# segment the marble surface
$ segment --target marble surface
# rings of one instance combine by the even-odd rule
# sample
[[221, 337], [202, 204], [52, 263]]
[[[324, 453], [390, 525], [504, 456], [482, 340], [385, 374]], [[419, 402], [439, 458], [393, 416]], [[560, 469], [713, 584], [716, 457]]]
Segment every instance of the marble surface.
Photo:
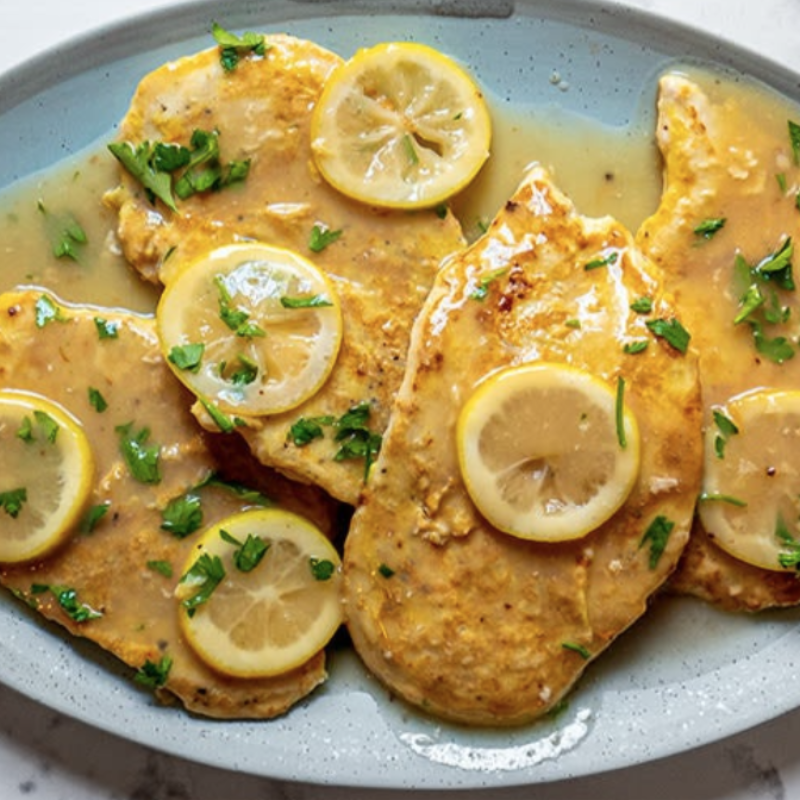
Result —
[[[50, 710], [0, 685], [0, 800], [118, 800], [264, 800], [320, 798], [331, 800], [357, 800], [405, 797], [411, 793], [288, 784], [256, 778], [188, 762], [99, 731]], [[593, 777], [525, 788], [451, 793], [447, 796], [472, 800], [536, 798], [540, 800], [612, 800], [657, 797], [661, 800], [780, 800], [800, 796], [800, 709], [745, 733], [672, 758]], [[800, 4], [795, 0], [627, 0], [619, 5], [630, 5], [715, 32], [720, 36], [770, 56], [800, 72], [800, 49], [796, 45], [796, 33], [800, 24]], [[0, 9], [0, 72], [62, 40], [112, 21], [175, 3], [171, 0], [80, 0], [77, 4], [58, 0], [4, 0]], [[435, 792], [418, 792], [413, 797], [430, 800]]]

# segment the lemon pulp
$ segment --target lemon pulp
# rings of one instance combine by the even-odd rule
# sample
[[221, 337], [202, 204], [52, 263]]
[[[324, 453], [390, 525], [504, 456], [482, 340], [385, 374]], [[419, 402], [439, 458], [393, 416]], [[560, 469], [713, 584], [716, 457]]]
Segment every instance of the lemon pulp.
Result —
[[312, 117], [312, 150], [316, 164], [325, 179], [343, 193], [363, 202], [390, 207], [423, 207], [438, 204], [469, 184], [488, 157], [491, 138], [491, 120], [483, 95], [473, 80], [458, 64], [435, 49], [415, 43], [384, 43], [359, 52], [329, 75]]
[[1, 390], [0, 398], [0, 562], [13, 563], [28, 561], [44, 556], [64, 541], [77, 523], [92, 488], [94, 463], [91, 447], [79, 422], [61, 406], [42, 396], [22, 391]]
[[616, 512], [628, 496], [638, 475], [640, 443], [637, 421], [619, 392], [589, 373], [560, 364], [540, 363], [510, 367], [494, 374], [480, 384], [464, 406], [458, 420], [457, 435], [459, 463], [468, 493], [483, 516], [498, 529], [522, 538], [545, 541], [558, 541], [579, 538], [602, 524]]
[[172, 370], [191, 391], [228, 412], [254, 416], [281, 412], [301, 404], [319, 390], [334, 367], [342, 337], [342, 317], [338, 298], [330, 280], [312, 262], [289, 250], [258, 243], [226, 246], [215, 250], [183, 269], [167, 286], [157, 308], [157, 324], [162, 350]]
[[797, 455], [800, 444], [800, 391], [759, 390], [734, 398], [723, 407], [715, 408], [706, 432], [703, 494], [699, 506], [700, 517], [704, 527], [718, 545], [735, 557], [747, 563], [770, 570], [796, 570], [800, 559], [800, 468]]
[[[268, 677], [286, 672], [305, 663], [326, 645], [343, 620], [340, 598], [341, 564], [335, 548], [315, 526], [300, 516], [277, 508], [246, 511], [223, 520], [202, 535], [184, 569], [184, 575], [175, 592], [182, 605], [179, 610], [181, 626], [190, 645], [207, 664], [221, 673], [241, 677]], [[202, 577], [198, 578], [197, 563], [210, 567], [216, 563], [217, 577], [224, 575], [205, 601], [193, 608], [192, 601], [203, 588]], [[255, 566], [240, 564], [242, 548], [257, 538], [262, 541], [263, 554]]]

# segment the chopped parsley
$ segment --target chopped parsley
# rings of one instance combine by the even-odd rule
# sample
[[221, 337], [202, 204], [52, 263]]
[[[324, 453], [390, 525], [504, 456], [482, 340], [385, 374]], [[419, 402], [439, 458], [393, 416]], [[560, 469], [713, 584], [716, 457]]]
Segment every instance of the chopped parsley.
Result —
[[608, 255], [591, 260], [584, 265], [584, 270], [589, 271], [615, 264], [619, 257], [619, 251], [614, 251]]
[[344, 230], [332, 230], [320, 224], [315, 224], [311, 232], [308, 246], [311, 251], [317, 253], [321, 252], [341, 237]]
[[22, 487], [16, 489], [0, 492], [0, 507], [12, 518], [16, 519], [27, 501], [27, 492], [26, 488]]
[[491, 272], [481, 278], [476, 289], [470, 294], [470, 298], [482, 302], [488, 295], [490, 286], [496, 281], [508, 272], [508, 268], [502, 268]]
[[268, 47], [264, 36], [253, 32], [247, 32], [239, 36], [228, 31], [214, 21], [211, 32], [220, 49], [220, 62], [225, 72], [231, 72], [236, 69], [242, 56], [250, 53], [264, 57]]
[[368, 425], [371, 412], [370, 404], [365, 401], [352, 407], [338, 419], [332, 416], [323, 416], [311, 418], [300, 418], [290, 428], [287, 434], [287, 439], [297, 446], [304, 446], [316, 439], [324, 437], [323, 426], [334, 428], [334, 441], [339, 443], [339, 448], [334, 457], [335, 462], [353, 459], [364, 459], [365, 464], [364, 477], [365, 482], [372, 464], [380, 450], [382, 443], [381, 435], [371, 430]]
[[88, 387], [88, 398], [90, 405], [99, 413], [101, 413], [108, 409], [108, 404], [100, 391], [93, 387]]
[[699, 223], [693, 230], [694, 234], [705, 239], [710, 239], [724, 227], [726, 222], [726, 218], [707, 218]]
[[80, 248], [87, 243], [88, 238], [84, 230], [74, 215], [68, 212], [60, 215], [53, 215], [46, 208], [41, 199], [37, 205], [44, 218], [46, 231], [53, 255], [57, 258], [68, 258], [78, 262]]
[[237, 336], [244, 338], [264, 337], [267, 333], [257, 325], [249, 322], [250, 314], [244, 310], [233, 306], [233, 300], [222, 275], [217, 275], [214, 280], [218, 293], [219, 317], [230, 330], [234, 331]]
[[178, 368], [178, 369], [195, 373], [199, 371], [201, 365], [205, 347], [204, 343], [191, 343], [186, 345], [172, 347], [168, 355], [168, 360]]
[[727, 442], [730, 437], [739, 433], [738, 426], [719, 409], [714, 409], [712, 413], [713, 420], [719, 432], [715, 438], [714, 448], [717, 458], [724, 459], [724, 452]]
[[686, 353], [691, 337], [689, 333], [676, 318], [665, 319], [661, 318], [660, 319], [650, 320], [645, 323], [649, 330], [658, 338], [662, 338], [672, 347], [682, 353]]
[[222, 433], [230, 433], [234, 431], [236, 427], [246, 427], [246, 423], [239, 417], [230, 417], [223, 413], [217, 406], [203, 398], [199, 398], [201, 404]]
[[619, 445], [624, 450], [627, 446], [627, 442], [625, 430], [624, 407], [625, 380], [620, 376], [617, 381], [616, 397], [615, 404], [615, 421], [617, 437]]
[[675, 523], [662, 515], [658, 515], [650, 524], [642, 538], [639, 547], [641, 548], [648, 544], [650, 548], [649, 557], [649, 568], [652, 570], [656, 568], [660, 559], [666, 548], [671, 533], [674, 527]]
[[387, 579], [391, 578], [396, 574], [394, 570], [383, 562], [378, 567], [378, 573], [383, 577]]
[[795, 165], [800, 165], [800, 125], [792, 120], [787, 120], [788, 132]]
[[647, 339], [643, 339], [639, 340], [635, 340], [627, 343], [623, 346], [623, 352], [627, 354], [638, 354], [646, 350], [649, 343]]
[[91, 506], [85, 514], [81, 522], [80, 527], [81, 532], [85, 534], [89, 534], [93, 532], [100, 521], [106, 514], [110, 507], [110, 502], [107, 501], [103, 503]]
[[33, 426], [30, 417], [25, 416], [22, 421], [19, 428], [16, 432], [16, 436], [23, 441], [29, 443], [35, 441], [35, 437], [33, 433]]
[[331, 579], [335, 571], [335, 565], [330, 560], [324, 559], [318, 559], [313, 557], [309, 559], [309, 564], [312, 575], [316, 581], [326, 581]]
[[786, 549], [785, 551], [779, 554], [778, 561], [781, 567], [800, 569], [800, 542], [792, 536], [781, 514], [779, 513], [776, 520], [775, 535]]
[[220, 190], [235, 183], [244, 181], [249, 173], [250, 160], [236, 161], [224, 166], [220, 162], [219, 131], [207, 131], [196, 129], [192, 134], [189, 147], [171, 143], [157, 142], [153, 144], [145, 142], [135, 146], [127, 142], [117, 142], [107, 145], [110, 151], [122, 165], [143, 187], [150, 201], [161, 200], [171, 211], [177, 211], [176, 198], [184, 200], [195, 194]]
[[214, 556], [204, 553], [199, 557], [185, 574], [180, 578], [180, 584], [184, 585], [194, 592], [181, 601], [181, 605], [186, 608], [189, 616], [194, 616], [197, 608], [208, 601], [216, 588], [224, 579], [226, 574], [224, 566], [219, 556]]
[[237, 547], [234, 553], [233, 559], [236, 567], [240, 572], [250, 572], [257, 567], [269, 549], [270, 544], [261, 537], [248, 534], [244, 542], [239, 541], [224, 529], [220, 529], [220, 536], [224, 541]]
[[198, 490], [204, 487], [217, 487], [234, 494], [242, 501], [252, 505], [265, 506], [270, 506], [274, 503], [268, 496], [258, 490], [249, 487], [235, 481], [230, 481], [219, 478], [216, 474], [212, 473], [203, 481], [195, 487]]
[[[33, 416], [39, 430], [47, 442], [54, 444], [56, 441], [60, 426], [49, 414], [40, 410], [34, 410]], [[29, 416], [24, 416], [19, 428], [16, 432], [16, 437], [27, 443], [31, 443], [37, 440], [37, 436], [34, 432], [34, 426]]]
[[238, 367], [226, 374], [227, 363], [220, 366], [221, 376], [235, 386], [241, 386], [248, 385], [256, 380], [259, 370], [258, 364], [254, 360], [243, 354], [237, 354]]
[[163, 686], [167, 681], [173, 662], [172, 658], [164, 655], [157, 664], [147, 659], [134, 676], [135, 681], [139, 684], [146, 687], [155, 689]]
[[588, 660], [591, 656], [590, 651], [584, 646], [578, 643], [570, 642], [562, 642], [562, 649], [574, 652], [581, 656], [584, 660]]
[[100, 340], [111, 339], [117, 339], [121, 325], [120, 321], [110, 321], [100, 317], [94, 317], [94, 323]]
[[702, 492], [698, 499], [702, 502], [708, 501], [723, 502], [739, 507], [745, 507], [748, 505], [745, 501], [730, 495], [719, 493]]
[[330, 307], [334, 304], [324, 295], [318, 294], [305, 297], [293, 297], [283, 296], [279, 299], [283, 308], [294, 309]]
[[33, 584], [30, 591], [34, 594], [42, 594], [48, 591], [55, 597], [63, 611], [75, 622], [80, 623], [102, 617], [102, 613], [92, 608], [87, 604], [79, 602], [77, 591], [73, 588], [63, 586], [39, 584]]
[[638, 298], [630, 304], [630, 308], [636, 313], [643, 314], [647, 314], [651, 312], [653, 307], [653, 299], [647, 296], [643, 296]]
[[35, 301], [35, 324], [37, 328], [43, 328], [47, 325], [53, 322], [66, 322], [66, 317], [63, 311], [51, 298], [46, 295], [42, 295]]
[[201, 527], [203, 520], [203, 512], [200, 496], [190, 492], [184, 495], [171, 499], [162, 511], [161, 529], [167, 531], [177, 538], [181, 539], [195, 532]]
[[173, 569], [171, 563], [165, 560], [150, 560], [146, 562], [147, 568], [160, 574], [164, 577], [169, 578], [173, 577]]
[[782, 304], [778, 291], [794, 291], [795, 285], [792, 269], [793, 243], [791, 237], [787, 237], [776, 251], [769, 254], [753, 267], [738, 253], [734, 263], [734, 279], [739, 295], [739, 310], [733, 320], [735, 325], [746, 323], [750, 326], [756, 351], [770, 360], [779, 364], [794, 357], [795, 349], [785, 336], [769, 336], [766, 332], [769, 327], [785, 323], [789, 320], [790, 308]]
[[120, 451], [131, 474], [137, 481], [147, 484], [157, 484], [161, 481], [160, 466], [160, 447], [156, 444], [147, 444], [150, 434], [149, 428], [143, 428], [134, 433], [133, 422], [118, 426], [115, 429], [119, 436]]

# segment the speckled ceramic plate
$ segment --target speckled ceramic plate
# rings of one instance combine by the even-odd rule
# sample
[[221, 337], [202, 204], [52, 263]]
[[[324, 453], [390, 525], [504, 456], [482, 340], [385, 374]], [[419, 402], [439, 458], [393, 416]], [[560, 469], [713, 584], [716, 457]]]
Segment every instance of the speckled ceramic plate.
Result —
[[[159, 707], [148, 694], [136, 688], [125, 669], [90, 645], [65, 639], [56, 627], [46, 625], [8, 595], [0, 595], [0, 680], [43, 703], [119, 735], [207, 764], [278, 778], [361, 786], [455, 788], [535, 783], [598, 772], [668, 755], [740, 731], [800, 704], [800, 614], [790, 612], [751, 618], [727, 616], [688, 600], [663, 601], [588, 671], [563, 715], [524, 729], [498, 732], [459, 729], [421, 717], [387, 696], [360, 668], [351, 652], [334, 652], [329, 683], [282, 719], [266, 722], [218, 722], [195, 718], [177, 709]], [[346, 56], [358, 46], [405, 37], [429, 43], [464, 59], [500, 103], [560, 106], [608, 124], [648, 124], [657, 73], [675, 57], [709, 61], [750, 74], [792, 97], [798, 77], [775, 65], [695, 32], [605, 3], [576, 0], [436, 0], [387, 3], [266, 0], [221, 0], [188, 4], [107, 29], [46, 54], [0, 78], [0, 151], [15, 158], [0, 160], [0, 187], [48, 166], [108, 134], [124, 112], [139, 77], [165, 60], [208, 46], [211, 19], [221, 20], [231, 29], [283, 30], [314, 39]]]

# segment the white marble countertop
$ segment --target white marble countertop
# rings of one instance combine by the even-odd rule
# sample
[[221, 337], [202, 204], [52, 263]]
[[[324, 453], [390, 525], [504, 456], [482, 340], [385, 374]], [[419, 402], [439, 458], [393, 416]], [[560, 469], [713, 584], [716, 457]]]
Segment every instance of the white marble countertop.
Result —
[[[0, 685], [0, 799], [5, 800], [107, 800], [121, 798], [136, 800], [260, 800], [324, 798], [347, 800], [399, 797], [407, 793], [285, 784], [212, 768], [162, 754], [95, 729], [50, 710]], [[453, 793], [456, 797], [558, 800], [656, 797], [660, 800], [782, 800], [800, 795], [800, 709], [747, 732], [669, 759], [593, 777], [527, 788]], [[800, 49], [797, 45], [797, 31], [800, 27], [800, 2], [794, 0], [627, 0], [619, 4], [634, 6], [701, 27], [778, 60], [800, 72]], [[175, 0], [23, 0], [4, 0], [0, 14], [0, 72], [57, 43], [106, 23], [155, 8], [175, 4]], [[418, 792], [415, 798], [432, 798], [435, 792]]]

